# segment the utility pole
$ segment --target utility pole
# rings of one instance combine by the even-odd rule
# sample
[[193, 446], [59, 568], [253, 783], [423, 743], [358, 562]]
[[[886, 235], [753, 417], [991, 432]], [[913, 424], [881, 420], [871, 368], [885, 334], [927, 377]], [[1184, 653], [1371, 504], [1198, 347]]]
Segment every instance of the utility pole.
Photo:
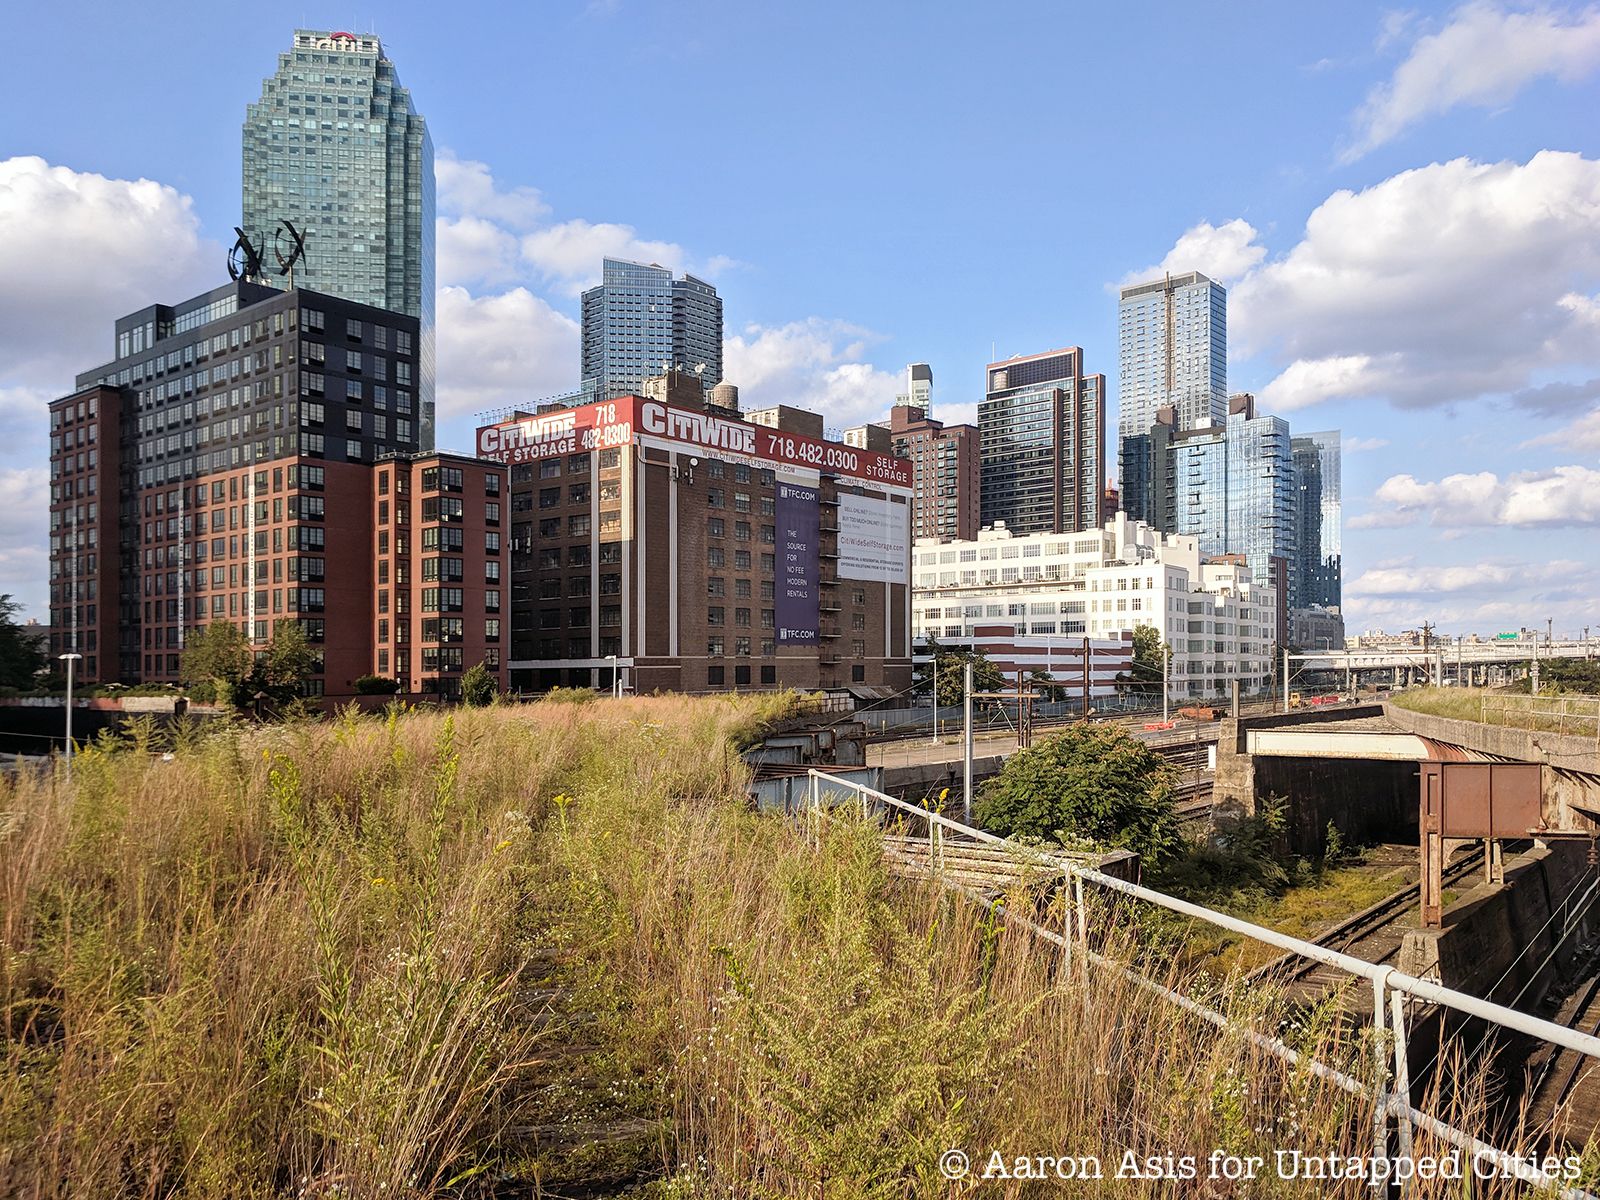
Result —
[[1169, 721], [1169, 670], [1172, 654], [1172, 650], [1169, 644], [1163, 641], [1161, 645], [1162, 657], [1162, 719], [1163, 725]]
[[936, 651], [932, 657], [932, 678], [933, 682], [932, 701], [932, 745], [938, 745], [939, 729], [938, 661], [938, 656]]
[[1086, 635], [1083, 640], [1083, 657], [1082, 661], [1083, 679], [1083, 720], [1086, 724], [1089, 720], [1091, 692], [1090, 673], [1091, 644], [1090, 637]]
[[74, 743], [72, 735], [73, 697], [73, 680], [75, 663], [84, 657], [75, 651], [58, 655], [59, 660], [66, 663], [67, 675], [65, 714], [65, 755], [67, 775], [71, 780]]
[[1283, 651], [1283, 710], [1286, 714], [1290, 708], [1290, 665], [1289, 650], [1286, 646]]
[[968, 657], [963, 666], [964, 746], [963, 765], [963, 801], [964, 823], [970, 825], [973, 794], [973, 733], [972, 710], [973, 672], [972, 658]]

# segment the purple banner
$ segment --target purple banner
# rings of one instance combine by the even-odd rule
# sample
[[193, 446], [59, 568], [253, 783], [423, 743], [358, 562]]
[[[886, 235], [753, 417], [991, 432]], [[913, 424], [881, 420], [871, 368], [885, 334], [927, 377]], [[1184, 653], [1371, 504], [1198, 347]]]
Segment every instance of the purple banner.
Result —
[[818, 490], [814, 488], [797, 486], [779, 480], [777, 484], [775, 514], [777, 537], [777, 568], [775, 586], [775, 610], [776, 640], [780, 643], [817, 643], [819, 620], [818, 566], [819, 526]]

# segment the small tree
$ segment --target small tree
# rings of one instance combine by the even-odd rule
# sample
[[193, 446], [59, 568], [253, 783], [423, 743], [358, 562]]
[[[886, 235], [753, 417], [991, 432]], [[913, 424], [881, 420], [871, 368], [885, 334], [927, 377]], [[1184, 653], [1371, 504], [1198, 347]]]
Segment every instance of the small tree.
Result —
[[992, 662], [981, 648], [944, 647], [930, 637], [925, 645], [932, 660], [917, 667], [917, 683], [919, 690], [931, 690], [937, 675], [937, 691], [936, 704], [940, 707], [959, 706], [963, 700], [963, 676], [965, 664], [970, 661], [973, 667], [973, 690], [978, 692], [1001, 690], [1006, 682], [1000, 668]]
[[393, 695], [400, 690], [399, 680], [371, 674], [367, 674], [357, 678], [354, 683], [355, 692], [360, 695]]
[[1132, 850], [1153, 866], [1172, 854], [1180, 843], [1173, 802], [1174, 774], [1169, 764], [1156, 752], [1115, 725], [1080, 723], [1017, 752], [1008, 760], [999, 775], [982, 789], [974, 817], [983, 828], [1004, 836], [1021, 835], [1049, 841], [1078, 838]]
[[182, 679], [191, 684], [213, 683], [219, 698], [227, 702], [238, 702], [244, 679], [253, 667], [253, 657], [248, 643], [238, 627], [226, 621], [216, 621], [189, 633], [181, 662]]
[[38, 640], [27, 632], [15, 619], [21, 608], [10, 594], [0, 594], [0, 687], [27, 689], [37, 685], [39, 673], [48, 665], [46, 655]]
[[1156, 627], [1140, 625], [1133, 630], [1133, 650], [1131, 678], [1136, 682], [1159, 683], [1163, 676], [1163, 655], [1166, 651]]
[[462, 703], [472, 707], [486, 706], [492, 702], [497, 690], [495, 676], [489, 671], [484, 663], [481, 662], [464, 671], [460, 681]]

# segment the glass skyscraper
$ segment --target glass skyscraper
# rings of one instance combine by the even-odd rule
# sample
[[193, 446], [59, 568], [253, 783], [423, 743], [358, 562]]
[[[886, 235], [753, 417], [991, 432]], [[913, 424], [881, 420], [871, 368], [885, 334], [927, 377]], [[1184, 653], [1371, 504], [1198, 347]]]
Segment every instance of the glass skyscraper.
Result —
[[288, 281], [277, 273], [274, 242], [280, 220], [290, 220], [305, 236], [305, 256], [293, 273], [296, 285], [418, 318], [420, 326], [418, 398], [422, 446], [431, 449], [434, 439], [435, 263], [435, 191], [433, 149], [428, 131], [375, 35], [296, 29], [291, 51], [279, 55], [277, 73], [265, 80], [260, 101], [249, 106], [243, 128], [243, 229], [262, 247], [268, 282], [285, 287]]
[[1001, 520], [1014, 533], [1071, 532], [1100, 527], [1105, 480], [1104, 455], [1105, 375], [1084, 375], [1081, 349], [1074, 347], [988, 364], [985, 396], [979, 407], [980, 455], [980, 524], [989, 527]]
[[713, 286], [689, 274], [675, 280], [669, 268], [607, 258], [603, 263], [603, 283], [582, 293], [582, 381], [586, 397], [604, 399], [641, 392], [643, 381], [675, 367], [698, 376], [706, 393], [723, 379], [722, 302]]
[[1227, 338], [1226, 291], [1222, 286], [1197, 272], [1121, 289], [1119, 308], [1119, 438], [1147, 433], [1161, 407], [1171, 405], [1175, 410], [1178, 431], [1221, 425], [1227, 418]]
[[1341, 435], [1339, 431], [1322, 431], [1292, 438], [1292, 449], [1298, 484], [1299, 510], [1298, 559], [1296, 570], [1299, 588], [1298, 607], [1339, 608], [1342, 604], [1342, 568]]
[[1245, 404], [1217, 428], [1178, 434], [1172, 444], [1175, 533], [1197, 537], [1202, 555], [1242, 554], [1257, 584], [1277, 586], [1271, 559], [1281, 558], [1288, 577], [1287, 607], [1299, 607], [1296, 584], [1299, 523], [1299, 496], [1289, 426], [1281, 417], [1254, 415], [1253, 405]]

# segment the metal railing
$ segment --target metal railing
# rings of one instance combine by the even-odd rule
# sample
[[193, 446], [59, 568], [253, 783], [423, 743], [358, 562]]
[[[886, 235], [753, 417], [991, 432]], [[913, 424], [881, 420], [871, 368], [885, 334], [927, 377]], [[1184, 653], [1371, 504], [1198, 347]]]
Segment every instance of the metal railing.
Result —
[[[1532, 1162], [1481, 1140], [1411, 1106], [1405, 1013], [1407, 999], [1431, 1004], [1600, 1060], [1600, 1038], [1358, 958], [1106, 874], [1085, 865], [1076, 856], [1045, 851], [982, 831], [861, 784], [811, 769], [809, 820], [819, 820], [825, 794], [855, 797], [866, 819], [877, 809], [897, 809], [928, 823], [930, 842], [950, 834], [1050, 860], [1069, 880], [1067, 936], [996, 904], [1003, 918], [1060, 949], [1069, 965], [1075, 956], [1118, 974], [1142, 990], [1163, 999], [1218, 1028], [1241, 1034], [1254, 1046], [1353, 1095], [1369, 1097], [1374, 1107], [1374, 1154], [1388, 1159], [1389, 1125], [1393, 1119], [1401, 1158], [1410, 1159], [1413, 1134], [1420, 1131], [1494, 1164], [1503, 1176], [1550, 1190], [1553, 1181]], [[1240, 1025], [1225, 1014], [1090, 948], [1085, 884], [1153, 905], [1345, 972], [1371, 984], [1374, 1028], [1383, 1035], [1374, 1039], [1374, 1076], [1370, 1082], [1303, 1054], [1281, 1040]], [[1600, 1200], [1595, 1194], [1578, 1188], [1555, 1188], [1552, 1193], [1568, 1200]], [[984, 904], [988, 900], [970, 889], [947, 880], [946, 886]]]
[[1500, 725], [1600, 740], [1600, 697], [1588, 695], [1558, 695], [1552, 696], [1493, 694], [1480, 697], [1480, 723]]

